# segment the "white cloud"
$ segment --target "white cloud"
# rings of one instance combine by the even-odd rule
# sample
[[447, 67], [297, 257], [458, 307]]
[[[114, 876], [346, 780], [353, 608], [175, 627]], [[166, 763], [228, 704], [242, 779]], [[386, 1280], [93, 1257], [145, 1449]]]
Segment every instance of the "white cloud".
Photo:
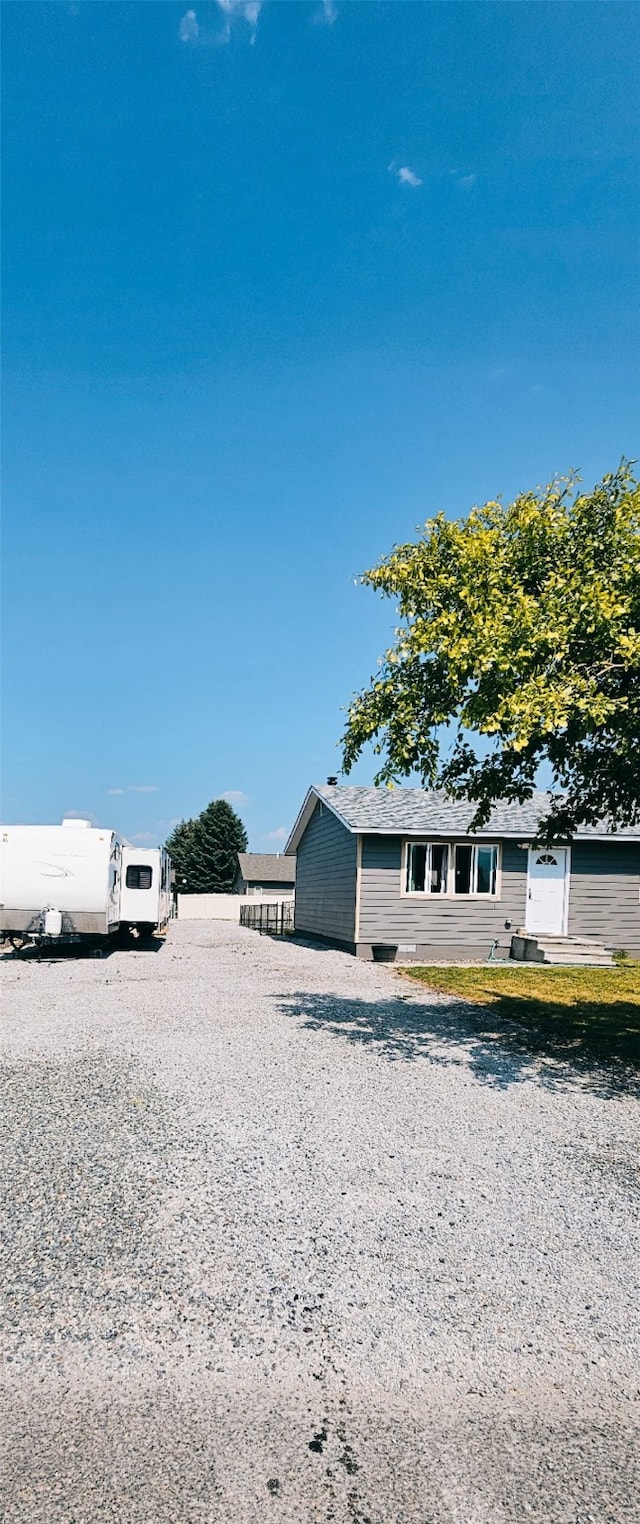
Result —
[[462, 173], [456, 168], [452, 168], [449, 172], [457, 186], [465, 190], [470, 190], [476, 183], [478, 178], [477, 173], [473, 171]]
[[179, 25], [179, 38], [184, 43], [197, 42], [200, 34], [200, 30], [195, 11], [189, 9], [181, 19]]
[[159, 791], [159, 786], [155, 785], [129, 785], [126, 789], [121, 787], [114, 787], [110, 788], [106, 791], [108, 795], [123, 795], [127, 792], [142, 793], [150, 793]]
[[157, 841], [157, 837], [154, 833], [140, 832], [132, 836], [132, 841], [140, 844], [141, 845], [155, 845]]
[[407, 166], [402, 166], [397, 169], [397, 175], [400, 183], [416, 188], [422, 185], [422, 180], [412, 169]]
[[257, 25], [262, 6], [262, 0], [217, 0], [218, 5], [228, 19], [224, 32], [218, 40], [222, 42], [229, 42], [231, 35], [231, 23], [236, 16], [244, 19], [251, 29], [251, 43], [255, 42]]
[[247, 801], [248, 797], [243, 791], [234, 789], [223, 792], [219, 797], [231, 804], [239, 804]]
[[285, 827], [280, 827], [268, 833], [266, 833], [264, 839], [271, 842], [280, 842], [286, 840], [289, 834], [289, 833]]

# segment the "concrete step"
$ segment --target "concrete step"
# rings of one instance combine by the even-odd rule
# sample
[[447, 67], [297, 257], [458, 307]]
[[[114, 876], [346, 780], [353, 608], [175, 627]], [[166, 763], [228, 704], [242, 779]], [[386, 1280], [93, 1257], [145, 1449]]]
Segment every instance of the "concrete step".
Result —
[[604, 951], [604, 945], [601, 940], [574, 938], [576, 937], [557, 938], [540, 935], [535, 938], [539, 946], [552, 950], [562, 950], [567, 946], [586, 951]]
[[564, 936], [548, 933], [535, 933], [524, 928], [518, 928], [514, 935], [536, 941], [541, 944], [563, 947], [567, 945], [597, 949], [601, 950], [605, 946], [600, 938], [574, 935], [570, 936]]
[[606, 953], [602, 954], [595, 953], [580, 955], [576, 953], [546, 953], [542, 959], [541, 966], [608, 967], [615, 967], [614, 962], [610, 955]]
[[560, 937], [548, 935], [536, 935], [520, 929], [512, 938], [512, 957], [517, 961], [547, 966], [606, 967], [615, 967], [610, 951], [601, 941], [589, 938]]
[[545, 946], [549, 948], [584, 948], [586, 952], [597, 952], [606, 944], [593, 937], [557, 937], [535, 936], [539, 946]]

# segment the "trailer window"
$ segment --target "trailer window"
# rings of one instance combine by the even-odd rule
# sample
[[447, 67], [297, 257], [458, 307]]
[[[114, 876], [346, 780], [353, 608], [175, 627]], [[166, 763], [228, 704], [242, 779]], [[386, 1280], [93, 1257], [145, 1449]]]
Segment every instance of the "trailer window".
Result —
[[151, 888], [152, 884], [152, 867], [149, 865], [128, 865], [126, 872], [126, 887], [136, 889], [147, 890]]

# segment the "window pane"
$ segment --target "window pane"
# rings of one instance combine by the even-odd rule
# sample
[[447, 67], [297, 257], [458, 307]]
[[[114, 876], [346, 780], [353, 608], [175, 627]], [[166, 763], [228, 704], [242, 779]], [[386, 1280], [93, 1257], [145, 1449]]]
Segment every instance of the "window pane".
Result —
[[447, 845], [433, 844], [431, 848], [431, 855], [429, 885], [431, 894], [439, 894], [446, 893], [447, 887], [448, 849]]
[[425, 844], [409, 844], [407, 856], [407, 892], [425, 892], [425, 879], [428, 849]]
[[495, 895], [496, 889], [497, 847], [482, 847], [478, 846], [476, 850], [477, 864], [477, 893]]
[[471, 890], [471, 876], [472, 846], [462, 845], [455, 847], [455, 894], [469, 894]]
[[126, 872], [126, 886], [130, 888], [146, 890], [152, 887], [152, 869], [150, 865], [128, 865]]

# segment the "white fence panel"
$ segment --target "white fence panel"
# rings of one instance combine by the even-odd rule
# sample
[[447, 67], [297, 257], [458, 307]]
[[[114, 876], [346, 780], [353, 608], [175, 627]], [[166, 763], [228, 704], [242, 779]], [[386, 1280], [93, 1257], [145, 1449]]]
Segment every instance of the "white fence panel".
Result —
[[239, 910], [241, 899], [239, 895], [231, 894], [178, 894], [178, 920], [195, 920], [216, 919], [239, 922]]
[[254, 904], [276, 905], [293, 902], [293, 895], [249, 897], [232, 894], [178, 894], [178, 920], [224, 920], [239, 923], [240, 917], [240, 905], [249, 903]]

